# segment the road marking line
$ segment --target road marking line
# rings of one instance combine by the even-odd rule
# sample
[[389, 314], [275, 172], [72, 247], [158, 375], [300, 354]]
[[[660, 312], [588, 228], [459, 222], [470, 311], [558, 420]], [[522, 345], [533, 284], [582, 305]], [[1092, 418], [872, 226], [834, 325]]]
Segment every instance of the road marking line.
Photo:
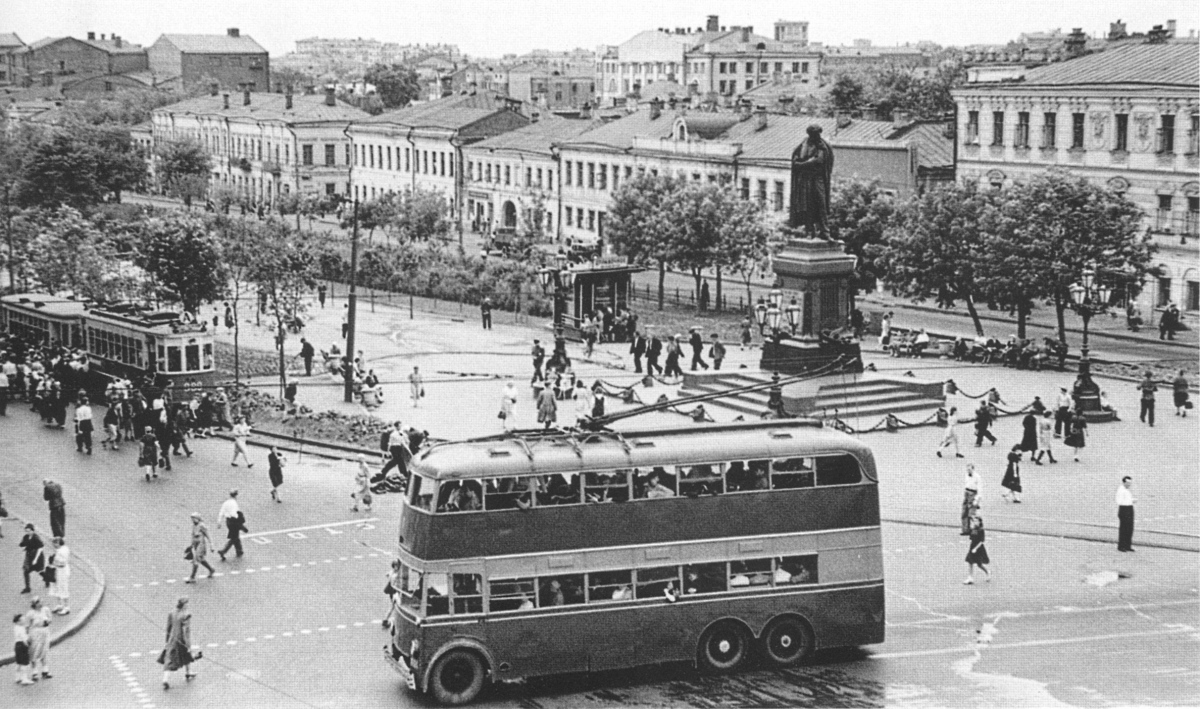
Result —
[[285, 632], [281, 634], [281, 637], [291, 637], [295, 634], [293, 633], [289, 631], [290, 632]]
[[209, 648], [214, 648], [219, 647], [219, 643], [208, 643], [207, 646]]
[[340, 624], [335, 627], [338, 629], [345, 629], [348, 627], [344, 624]]
[[263, 636], [263, 639], [269, 640], [270, 639], [274, 639], [276, 636], [272, 634], [268, 634]]
[[318, 632], [327, 632], [331, 629], [328, 627], [321, 627], [317, 628]]
[[[288, 568], [288, 564], [280, 564], [275, 566], [276, 569], [284, 569]], [[264, 567], [264, 569], [266, 568], [268, 567]]]
[[225, 645], [232, 646], [237, 645], [238, 641], [234, 640], [233, 640], [226, 641]]
[[141, 653], [132, 653], [130, 656], [135, 658], [141, 656]]
[[242, 535], [245, 538], [263, 537], [267, 536], [318, 529], [327, 529], [333, 527], [339, 527], [348, 525], [368, 523], [380, 520], [377, 518], [366, 518], [368, 519], [353, 520], [335, 523], [312, 525], [278, 530], [274, 530]]
[[258, 638], [254, 637], [249, 637], [245, 639], [245, 642], [256, 642]]
[[[992, 650], [1052, 646], [1140, 637], [1149, 637], [1181, 634], [1189, 631], [1178, 629], [1153, 631], [1086, 636], [1081, 637], [1034, 640], [988, 645], [987, 648]], [[975, 652], [980, 646], [973, 644], [950, 648], [875, 654], [870, 656], [871, 660], [886, 659], [901, 659], [928, 656], [958, 654]]]
[[[1021, 618], [1062, 614], [1086, 613], [1130, 610], [1130, 604], [1094, 607], [1060, 608], [1039, 611], [1015, 612], [1007, 617]], [[909, 627], [936, 624], [960, 620], [957, 616], [956, 617], [935, 618], [903, 623], [888, 623], [888, 627]], [[1151, 609], [1187, 605], [1195, 605], [1195, 600], [1184, 600], [1182, 601], [1170, 601], [1146, 604], [1138, 604], [1137, 607]]]
[[139, 680], [128, 670], [128, 666], [119, 655], [112, 655], [109, 659], [115, 669], [124, 677], [130, 675], [126, 680], [126, 686], [137, 701], [147, 707], [153, 707], [152, 700], [146, 696], [146, 692], [141, 686]]

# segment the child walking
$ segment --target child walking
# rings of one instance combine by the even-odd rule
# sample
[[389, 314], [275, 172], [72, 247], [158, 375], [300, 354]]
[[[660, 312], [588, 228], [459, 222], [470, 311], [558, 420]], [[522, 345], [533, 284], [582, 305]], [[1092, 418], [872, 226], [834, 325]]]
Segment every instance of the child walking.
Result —
[[32, 685], [33, 681], [30, 677], [30, 661], [29, 636], [24, 614], [18, 613], [13, 616], [14, 651], [16, 667], [16, 683], [22, 685]]

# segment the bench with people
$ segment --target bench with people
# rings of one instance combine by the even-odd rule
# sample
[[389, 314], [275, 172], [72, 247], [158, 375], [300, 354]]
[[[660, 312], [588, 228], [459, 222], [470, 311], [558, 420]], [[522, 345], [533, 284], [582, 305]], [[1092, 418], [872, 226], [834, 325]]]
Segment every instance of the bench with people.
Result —
[[1053, 338], [1045, 337], [1039, 341], [1029, 338], [1019, 338], [1014, 335], [1003, 341], [994, 336], [977, 336], [973, 337], [930, 334], [923, 328], [916, 330], [893, 327], [884, 348], [894, 357], [916, 357], [930, 356], [986, 364], [996, 363], [1019, 369], [1041, 370], [1053, 366], [1063, 371], [1068, 350], [1066, 345]]

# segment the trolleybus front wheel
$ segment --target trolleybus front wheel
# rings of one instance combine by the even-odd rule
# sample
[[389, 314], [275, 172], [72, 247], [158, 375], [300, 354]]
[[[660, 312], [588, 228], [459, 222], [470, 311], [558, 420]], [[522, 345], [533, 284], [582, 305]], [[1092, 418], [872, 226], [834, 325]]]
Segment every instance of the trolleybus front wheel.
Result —
[[438, 660], [432, 669], [429, 684], [430, 691], [439, 703], [447, 705], [460, 705], [468, 703], [476, 699], [484, 687], [485, 673], [484, 664], [477, 653], [462, 649], [455, 649], [449, 651]]
[[762, 654], [769, 663], [777, 667], [782, 667], [796, 664], [805, 658], [811, 651], [814, 645], [813, 635], [805, 623], [795, 618], [783, 617], [772, 622], [762, 636], [761, 641]]
[[701, 667], [710, 672], [719, 673], [731, 672], [741, 667], [749, 657], [749, 640], [747, 632], [735, 622], [722, 622], [708, 629], [700, 639], [698, 656]]

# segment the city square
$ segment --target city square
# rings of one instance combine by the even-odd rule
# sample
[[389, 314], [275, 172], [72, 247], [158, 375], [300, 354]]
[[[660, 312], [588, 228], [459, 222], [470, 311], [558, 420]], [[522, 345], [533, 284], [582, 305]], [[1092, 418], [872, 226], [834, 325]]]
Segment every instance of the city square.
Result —
[[[806, 21], [778, 20], [772, 38], [711, 16], [705, 26], [642, 32], [624, 44], [495, 60], [461, 53], [449, 34], [406, 45], [311, 38], [280, 59], [235, 28], [222, 35], [164, 35], [146, 49], [118, 36], [36, 42], [0, 56], [12, 98], [4, 122], [5, 198], [0, 411], [0, 591], [18, 644], [0, 649], [0, 704], [17, 707], [426, 706], [461, 701], [494, 706], [1189, 706], [1200, 702], [1200, 493], [1197, 395], [1196, 36], [1171, 20], [1021, 36], [1026, 48], [877, 46], [864, 54], [931, 86], [945, 68], [947, 113], [899, 101], [891, 115], [838, 109], [828, 88], [878, 77]], [[144, 123], [95, 123], [125, 136], [139, 179], [128, 184], [85, 165], [117, 164], [112, 152], [55, 172], [91, 134], [70, 112], [94, 110], [104, 81], [147, 98]], [[52, 70], [64, 40], [107, 52], [108, 69]], [[533, 621], [581, 617], [578, 636], [537, 629]], [[398, 105], [379, 67], [412, 74]], [[243, 52], [252, 59], [206, 65], [187, 57]], [[181, 54], [173, 86], [158, 86], [169, 52]], [[823, 465], [839, 456], [855, 461], [850, 479]], [[44, 550], [36, 566], [25, 542], [34, 535]], [[761, 461], [760, 480], [734, 478]]]

